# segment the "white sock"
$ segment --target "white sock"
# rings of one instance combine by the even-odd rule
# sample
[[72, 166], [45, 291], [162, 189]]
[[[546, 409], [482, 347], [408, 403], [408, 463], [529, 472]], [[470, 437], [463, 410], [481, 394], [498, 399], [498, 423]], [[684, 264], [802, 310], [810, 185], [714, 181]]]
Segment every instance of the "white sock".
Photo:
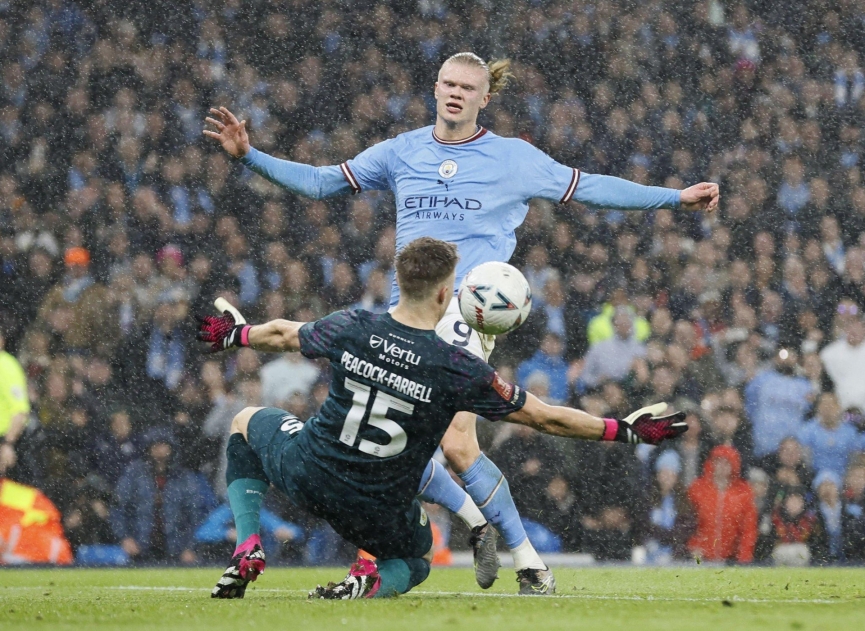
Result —
[[537, 569], [546, 569], [547, 567], [541, 559], [527, 537], [524, 541], [511, 551], [514, 563], [515, 570], [519, 570], [528, 568]]
[[464, 501], [461, 507], [457, 512], [457, 514], [466, 524], [471, 529], [483, 525], [487, 522], [480, 511], [469, 496], [466, 494]]

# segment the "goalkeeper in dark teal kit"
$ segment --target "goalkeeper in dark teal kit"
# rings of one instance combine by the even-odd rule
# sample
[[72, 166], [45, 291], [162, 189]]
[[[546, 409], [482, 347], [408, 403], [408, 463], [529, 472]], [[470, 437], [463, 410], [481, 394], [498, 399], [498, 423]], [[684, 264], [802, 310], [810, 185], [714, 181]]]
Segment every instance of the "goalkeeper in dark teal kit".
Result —
[[579, 410], [546, 405], [531, 394], [501, 379], [492, 367], [465, 350], [446, 343], [435, 334], [435, 327], [451, 301], [457, 258], [455, 245], [423, 236], [409, 244], [397, 255], [396, 270], [401, 292], [398, 306], [390, 314], [374, 314], [361, 310], [337, 312], [310, 324], [276, 320], [257, 327], [238, 322], [231, 313], [200, 318], [199, 338], [212, 344], [214, 352], [239, 345], [272, 352], [299, 351], [308, 358], [326, 357], [334, 370], [329, 394], [318, 415], [303, 423], [287, 411], [270, 408], [246, 408], [233, 419], [228, 447], [227, 485], [239, 543], [229, 566], [212, 592], [214, 598], [239, 598], [264, 569], [265, 558], [258, 533], [260, 506], [271, 483], [293, 501], [326, 521], [347, 540], [375, 556], [377, 561], [358, 560], [341, 583], [316, 588], [310, 597], [350, 599], [394, 596], [408, 591], [428, 577], [433, 544], [429, 522], [416, 496], [420, 478], [456, 412], [468, 411], [488, 418], [528, 425], [546, 433], [590, 440], [657, 443], [687, 431], [683, 413], [660, 418], [665, 403], [642, 409], [623, 421], [597, 418]]

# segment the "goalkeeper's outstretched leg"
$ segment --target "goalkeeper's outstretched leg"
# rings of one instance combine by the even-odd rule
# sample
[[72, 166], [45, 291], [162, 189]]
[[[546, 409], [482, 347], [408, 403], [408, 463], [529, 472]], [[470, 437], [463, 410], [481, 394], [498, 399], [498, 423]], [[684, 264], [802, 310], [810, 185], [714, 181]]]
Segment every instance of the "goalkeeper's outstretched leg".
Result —
[[212, 591], [212, 598], [243, 598], [248, 584], [254, 581], [264, 572], [266, 560], [260, 537], [260, 515], [261, 505], [269, 487], [269, 481], [258, 456], [247, 441], [247, 428], [250, 418], [262, 408], [245, 408], [233, 420], [227, 450], [227, 470], [226, 477], [229, 501], [234, 518], [238, 543], [227, 568]]

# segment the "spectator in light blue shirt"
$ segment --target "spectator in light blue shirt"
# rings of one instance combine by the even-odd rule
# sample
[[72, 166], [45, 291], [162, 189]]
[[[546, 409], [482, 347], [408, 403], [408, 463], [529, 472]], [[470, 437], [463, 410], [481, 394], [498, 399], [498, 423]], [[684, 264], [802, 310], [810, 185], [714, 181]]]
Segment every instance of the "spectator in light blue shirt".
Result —
[[811, 452], [812, 467], [817, 471], [830, 471], [841, 477], [844, 476], [851, 454], [865, 450], [865, 435], [861, 434], [849, 423], [843, 420], [841, 408], [836, 395], [830, 391], [821, 395], [818, 402], [816, 417], [801, 428], [796, 436], [800, 443]]
[[[196, 530], [193, 538], [197, 544], [214, 544], [224, 542], [236, 543], [236, 531], [231, 510], [228, 504], [222, 504], [214, 510]], [[262, 539], [270, 544], [270, 548], [276, 547], [277, 542], [281, 543], [290, 542], [301, 542], [304, 538], [304, 533], [302, 529], [293, 523], [285, 521], [269, 510], [262, 508], [261, 513]]]
[[753, 429], [754, 454], [757, 459], [776, 451], [784, 437], [797, 435], [811, 406], [813, 386], [807, 378], [796, 375], [798, 357], [796, 351], [788, 349], [781, 349], [776, 357], [774, 366], [757, 374], [745, 387], [745, 408]]
[[805, 173], [803, 164], [799, 158], [788, 158], [784, 163], [783, 172], [784, 176], [777, 193], [777, 203], [790, 218], [794, 217], [806, 206], [810, 199], [810, 189], [804, 177]]
[[610, 338], [600, 342], [591, 347], [585, 358], [585, 364], [576, 386], [580, 392], [593, 388], [608, 380], [620, 382], [628, 375], [636, 358], [645, 356], [646, 352], [645, 344], [637, 340], [633, 333], [634, 329], [632, 315], [626, 307], [617, 307], [612, 321], [615, 334]]
[[534, 373], [539, 372], [543, 374], [548, 378], [550, 403], [563, 403], [568, 397], [568, 381], [567, 377], [568, 365], [563, 358], [564, 345], [560, 336], [551, 332], [547, 332], [542, 339], [539, 350], [530, 358], [524, 361], [518, 366], [516, 374], [517, 382], [524, 387], [527, 387], [528, 380]]

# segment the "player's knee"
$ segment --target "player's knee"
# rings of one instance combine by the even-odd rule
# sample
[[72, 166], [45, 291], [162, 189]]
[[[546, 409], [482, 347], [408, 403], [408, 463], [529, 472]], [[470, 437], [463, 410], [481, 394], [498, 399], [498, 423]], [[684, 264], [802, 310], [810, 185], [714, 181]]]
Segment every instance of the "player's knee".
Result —
[[248, 425], [250, 420], [254, 414], [264, 408], [258, 407], [246, 407], [233, 418], [230, 429], [230, 433], [240, 433], [246, 440]]
[[429, 548], [428, 552], [421, 558], [429, 564], [431, 564], [434, 556], [434, 545], [431, 545], [430, 550]]
[[467, 440], [465, 436], [455, 435], [442, 440], [441, 446], [445, 456], [451, 466], [457, 473], [461, 473], [468, 469], [477, 459], [480, 454], [479, 447], [475, 441]]

